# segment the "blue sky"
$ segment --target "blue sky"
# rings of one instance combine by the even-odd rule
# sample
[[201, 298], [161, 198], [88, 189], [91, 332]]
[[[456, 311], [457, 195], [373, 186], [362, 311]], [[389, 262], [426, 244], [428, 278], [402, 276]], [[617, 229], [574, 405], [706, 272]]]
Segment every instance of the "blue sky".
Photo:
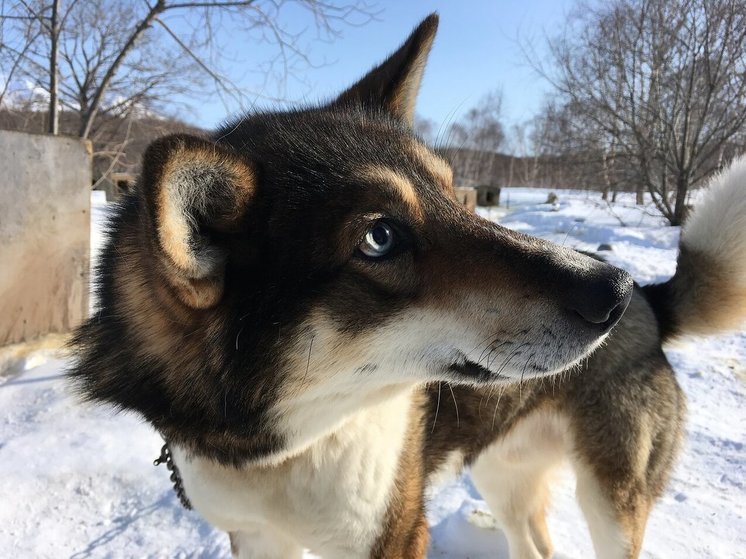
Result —
[[[301, 73], [301, 81], [289, 79], [281, 95], [290, 102], [314, 102], [329, 98], [349, 85], [398, 46], [420, 20], [433, 11], [440, 13], [440, 26], [418, 100], [418, 113], [439, 123], [454, 120], [490, 90], [501, 87], [503, 94], [503, 112], [506, 125], [528, 120], [538, 109], [549, 85], [527, 66], [518, 44], [518, 38], [540, 44], [545, 34], [552, 35], [561, 29], [565, 16], [572, 6], [572, 0], [527, 0], [523, 2], [504, 2], [496, 0], [444, 0], [426, 1], [404, 0], [382, 0], [376, 3], [381, 12], [375, 20], [362, 27], [344, 27], [342, 37], [330, 43], [308, 40], [311, 57], [317, 62], [326, 61], [321, 67], [307, 67]], [[237, 32], [230, 43], [236, 62], [225, 68], [233, 80], [252, 91], [262, 91], [271, 97], [278, 96], [277, 84], [263, 84], [261, 78], [251, 73], [251, 65], [272, 54], [268, 47], [240, 37]], [[239, 108], [237, 104], [223, 103], [216, 95], [194, 109], [185, 111], [182, 116], [198, 125], [212, 127]], [[299, 29], [310, 25], [309, 17], [296, 9], [282, 14], [290, 28]], [[259, 99], [258, 106], [272, 106], [270, 101]]]

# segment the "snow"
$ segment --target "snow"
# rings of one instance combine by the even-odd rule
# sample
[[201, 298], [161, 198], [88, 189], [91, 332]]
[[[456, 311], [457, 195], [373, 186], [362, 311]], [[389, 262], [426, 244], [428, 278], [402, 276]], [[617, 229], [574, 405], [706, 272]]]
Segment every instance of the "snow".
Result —
[[[227, 537], [181, 507], [172, 490], [166, 469], [152, 466], [162, 443], [158, 435], [134, 416], [79, 403], [69, 392], [63, 378], [66, 359], [47, 350], [29, 354], [16, 376], [0, 378], [0, 557], [230, 557]], [[746, 332], [721, 336], [689, 340], [666, 352], [690, 401], [686, 446], [666, 493], [650, 515], [643, 558], [746, 558], [746, 448]], [[664, 279], [674, 273], [678, 228], [662, 227], [662, 220], [651, 207], [638, 207], [624, 194], [615, 205], [603, 204], [596, 193], [558, 190], [559, 204], [544, 204], [548, 191], [537, 189], [505, 189], [503, 202], [510, 198], [510, 209], [479, 210], [482, 214], [507, 226], [585, 250], [595, 250], [601, 243], [611, 244], [614, 250], [603, 253], [608, 260], [627, 269], [642, 284]], [[433, 531], [429, 558], [507, 558], [507, 544], [467, 474], [432, 490], [427, 514]], [[592, 557], [589, 534], [574, 498], [574, 480], [568, 469], [558, 473], [549, 523], [557, 551], [554, 557], [563, 559]], [[95, 255], [101, 245], [101, 225], [108, 209], [99, 192], [93, 195], [92, 249]]]

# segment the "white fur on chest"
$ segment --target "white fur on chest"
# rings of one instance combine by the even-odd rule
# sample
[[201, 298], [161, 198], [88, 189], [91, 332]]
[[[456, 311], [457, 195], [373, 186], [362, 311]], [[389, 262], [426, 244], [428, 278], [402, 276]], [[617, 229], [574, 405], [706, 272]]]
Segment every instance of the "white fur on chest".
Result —
[[387, 401], [359, 412], [331, 434], [316, 441], [299, 454], [274, 465], [248, 465], [240, 469], [220, 465], [207, 459], [187, 457], [184, 450], [174, 445], [173, 456], [182, 476], [186, 493], [196, 510], [213, 525], [227, 531], [237, 531], [256, 523], [269, 524], [289, 535], [299, 543], [324, 557], [367, 557], [380, 533], [397, 471], [398, 462], [406, 434], [411, 402], [411, 392], [407, 391]]

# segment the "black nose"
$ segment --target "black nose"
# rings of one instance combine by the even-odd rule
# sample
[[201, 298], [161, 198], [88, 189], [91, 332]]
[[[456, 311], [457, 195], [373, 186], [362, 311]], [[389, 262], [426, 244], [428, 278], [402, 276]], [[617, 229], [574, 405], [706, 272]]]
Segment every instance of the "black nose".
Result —
[[633, 290], [633, 282], [628, 273], [607, 264], [600, 263], [589, 276], [579, 282], [568, 292], [566, 302], [567, 308], [576, 313], [588, 326], [593, 325], [603, 333], [608, 332], [620, 319], [627, 307], [631, 299]]

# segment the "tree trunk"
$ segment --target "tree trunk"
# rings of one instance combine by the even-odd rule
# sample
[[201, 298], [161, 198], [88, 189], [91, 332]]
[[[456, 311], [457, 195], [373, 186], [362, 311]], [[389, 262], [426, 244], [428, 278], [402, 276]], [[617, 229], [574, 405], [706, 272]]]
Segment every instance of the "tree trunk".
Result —
[[54, 135], [59, 135], [58, 89], [58, 53], [59, 25], [58, 18], [59, 0], [53, 0], [50, 27], [51, 40], [50, 43], [51, 48], [49, 64], [49, 72], [50, 80], [49, 89], [50, 93], [48, 117], [48, 133]]
[[644, 187], [640, 186], [639, 185], [636, 191], [636, 204], [639, 205], [644, 205]]
[[671, 221], [671, 225], [680, 225], [685, 221], [687, 210], [686, 201], [689, 185], [689, 179], [687, 175], [682, 174], [677, 177], [677, 183], [676, 198], [674, 207], [673, 218]]
[[606, 151], [604, 151], [602, 157], [602, 164], [604, 184], [602, 188], [602, 201], [608, 201], [608, 197], [611, 183], [609, 169], [608, 155]]
[[119, 67], [136, 43], [139, 38], [152, 24], [157, 16], [168, 9], [164, 0], [157, 0], [155, 4], [150, 9], [146, 15], [138, 24], [122, 47], [119, 53], [108, 69], [95, 92], [91, 101], [89, 110], [83, 114], [83, 118], [79, 129], [79, 137], [87, 139], [91, 132], [94, 121], [97, 115], [104, 96]]

